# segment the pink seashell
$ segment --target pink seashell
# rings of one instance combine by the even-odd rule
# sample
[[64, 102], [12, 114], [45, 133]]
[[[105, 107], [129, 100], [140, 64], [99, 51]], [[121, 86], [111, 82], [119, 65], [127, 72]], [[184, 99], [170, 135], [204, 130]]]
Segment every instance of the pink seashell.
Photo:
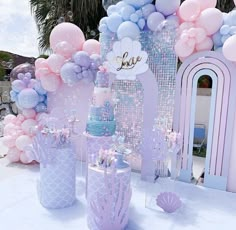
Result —
[[158, 195], [156, 200], [156, 204], [160, 207], [166, 212], [168, 213], [172, 213], [174, 212], [181, 207], [182, 203], [180, 199], [175, 193], [169, 192], [163, 192]]

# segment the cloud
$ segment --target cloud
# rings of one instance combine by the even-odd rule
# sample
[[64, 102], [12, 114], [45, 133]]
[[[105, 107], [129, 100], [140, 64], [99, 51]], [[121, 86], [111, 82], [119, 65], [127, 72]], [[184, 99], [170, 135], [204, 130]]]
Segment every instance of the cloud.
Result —
[[36, 57], [39, 55], [38, 46], [38, 40], [37, 42], [38, 34], [36, 24], [30, 10], [29, 0], [10, 0], [6, 1], [0, 1], [0, 50], [8, 51], [14, 53], [25, 56], [32, 56]]

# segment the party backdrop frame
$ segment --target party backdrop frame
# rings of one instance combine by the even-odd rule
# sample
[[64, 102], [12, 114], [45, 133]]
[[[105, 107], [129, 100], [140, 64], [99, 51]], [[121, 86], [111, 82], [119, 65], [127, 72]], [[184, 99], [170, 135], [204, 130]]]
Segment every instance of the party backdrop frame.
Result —
[[202, 75], [208, 75], [212, 78], [213, 84], [212, 88], [211, 105], [209, 118], [208, 137], [207, 149], [205, 165], [205, 170], [204, 185], [211, 188], [226, 190], [228, 181], [231, 154], [233, 154], [231, 150], [233, 141], [233, 132], [236, 103], [236, 92], [235, 90], [236, 80], [233, 76], [236, 70], [235, 66], [230, 62], [224, 58], [222, 54], [211, 51], [204, 52], [200, 52], [189, 57], [181, 66], [176, 77], [176, 92], [174, 118], [173, 127], [176, 132], [182, 133], [181, 166], [178, 179], [187, 182], [191, 182], [192, 166], [193, 162], [192, 153], [194, 126], [196, 103], [197, 82]]

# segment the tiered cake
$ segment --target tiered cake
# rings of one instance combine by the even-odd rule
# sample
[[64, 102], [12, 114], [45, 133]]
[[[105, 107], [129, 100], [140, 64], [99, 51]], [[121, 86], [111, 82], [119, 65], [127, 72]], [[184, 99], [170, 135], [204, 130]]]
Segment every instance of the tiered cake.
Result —
[[100, 71], [98, 71], [95, 83], [95, 85], [92, 103], [90, 110], [90, 113], [89, 118], [87, 123], [86, 132], [91, 135], [94, 136], [111, 136], [115, 133], [116, 127], [116, 123], [114, 119], [114, 109], [111, 100], [112, 99], [111, 90], [109, 87], [109, 74], [104, 70]]
[[112, 97], [111, 90], [109, 87], [109, 75], [104, 68], [100, 68], [101, 70], [97, 72], [97, 76], [95, 81], [95, 85], [93, 97], [89, 115], [86, 128], [87, 146], [87, 159], [89, 163], [93, 158], [98, 155], [99, 149], [109, 149], [112, 143], [112, 136], [115, 132], [116, 128], [116, 122], [114, 118], [114, 110], [112, 102]]

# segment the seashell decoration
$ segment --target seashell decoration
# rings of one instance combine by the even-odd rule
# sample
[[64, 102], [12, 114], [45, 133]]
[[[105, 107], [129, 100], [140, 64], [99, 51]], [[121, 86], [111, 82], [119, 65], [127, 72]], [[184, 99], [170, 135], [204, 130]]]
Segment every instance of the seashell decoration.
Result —
[[174, 212], [181, 207], [182, 203], [179, 197], [175, 193], [171, 192], [163, 192], [158, 195], [156, 200], [156, 204], [160, 207], [166, 212], [168, 213], [172, 213]]

